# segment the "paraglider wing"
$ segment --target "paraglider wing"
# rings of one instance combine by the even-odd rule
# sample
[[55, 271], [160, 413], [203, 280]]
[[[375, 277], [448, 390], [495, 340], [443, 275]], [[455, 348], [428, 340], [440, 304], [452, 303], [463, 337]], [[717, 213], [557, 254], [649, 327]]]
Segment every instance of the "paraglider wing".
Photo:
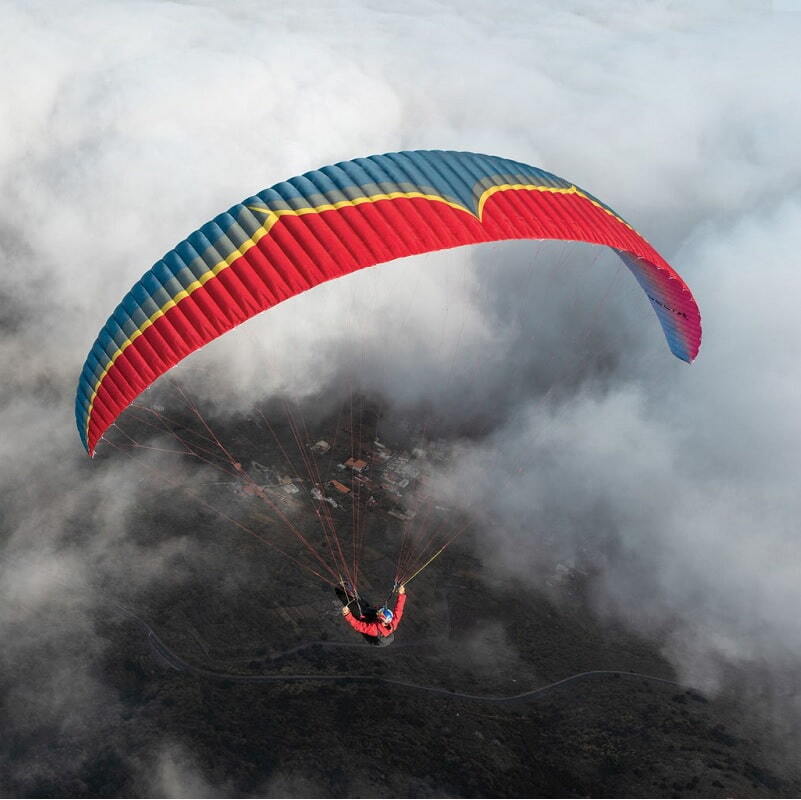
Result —
[[76, 421], [83, 445], [92, 456], [100, 438], [125, 408], [148, 386], [187, 355], [260, 312], [321, 283], [365, 267], [416, 254], [482, 242], [512, 239], [562, 239], [605, 245], [616, 250], [645, 291], [659, 319], [673, 354], [690, 363], [698, 353], [701, 337], [700, 315], [692, 294], [678, 274], [635, 230], [610, 208], [570, 182], [535, 167], [497, 157], [452, 151], [409, 151], [356, 159], [319, 169], [278, 184], [244, 201], [200, 228], [161, 259], [133, 286], [103, 327], [88, 356], [79, 380], [76, 404]]

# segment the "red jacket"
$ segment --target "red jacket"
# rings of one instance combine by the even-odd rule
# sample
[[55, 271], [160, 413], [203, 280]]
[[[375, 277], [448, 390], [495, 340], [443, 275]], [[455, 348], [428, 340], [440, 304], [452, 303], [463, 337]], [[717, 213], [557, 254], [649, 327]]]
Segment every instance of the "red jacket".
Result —
[[396, 601], [393, 613], [394, 616], [392, 622], [387, 625], [376, 622], [366, 622], [356, 619], [352, 613], [345, 615], [347, 622], [357, 631], [365, 635], [373, 637], [387, 637], [392, 635], [397, 628], [402, 618], [406, 599], [406, 594], [399, 594]]

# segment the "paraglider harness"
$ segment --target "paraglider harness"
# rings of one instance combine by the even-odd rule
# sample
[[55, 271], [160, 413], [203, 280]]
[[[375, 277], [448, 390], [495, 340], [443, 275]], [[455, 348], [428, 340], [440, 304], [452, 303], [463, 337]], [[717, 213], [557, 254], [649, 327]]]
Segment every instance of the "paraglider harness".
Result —
[[[356, 619], [366, 623], [380, 623], [386, 620], [382, 612], [389, 613], [388, 622], [393, 618], [393, 614], [387, 607], [393, 594], [397, 588], [397, 583], [381, 608], [377, 608], [364, 597], [359, 595], [353, 587], [343, 581], [341, 586], [335, 587], [335, 592], [343, 605], [347, 605]], [[393, 643], [394, 639], [394, 631], [386, 636], [374, 636], [362, 633], [360, 634], [370, 646], [385, 647]]]

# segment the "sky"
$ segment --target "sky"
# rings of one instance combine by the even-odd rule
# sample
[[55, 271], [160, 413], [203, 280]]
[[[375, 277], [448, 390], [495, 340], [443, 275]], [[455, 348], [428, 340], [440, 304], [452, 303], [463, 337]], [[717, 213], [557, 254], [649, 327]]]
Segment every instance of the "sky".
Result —
[[[203, 403], [244, 409], [271, 392], [306, 398], [355, 372], [364, 387], [385, 393], [399, 413], [426, 406], [462, 434], [450, 440], [452, 458], [437, 479], [444, 495], [492, 520], [476, 546], [489, 571], [539, 586], [559, 563], [594, 572], [597, 612], [656, 638], [684, 681], [708, 692], [721, 690], [732, 672], [744, 671], [775, 714], [776, 730], [793, 731], [801, 720], [798, 668], [801, 664], [801, 491], [801, 386], [798, 252], [801, 248], [801, 106], [795, 100], [801, 74], [801, 15], [792, 2], [356, 2], [285, 4], [253, 2], [3, 1], [0, 10], [0, 427], [0, 670], [13, 677], [7, 708], [14, 727], [41, 723], [79, 729], [81, 704], [114, 709], [118, 701], [91, 666], [109, 644], [97, 631], [95, 582], [135, 574], [133, 593], [146, 593], [184, 542], [177, 537], [152, 547], [127, 534], [138, 492], [130, 461], [88, 461], [75, 431], [72, 405], [78, 374], [95, 335], [124, 292], [162, 253], [221, 210], [279, 180], [338, 160], [401, 149], [463, 149], [515, 158], [565, 176], [617, 209], [664, 254], [692, 288], [704, 318], [704, 342], [692, 367], [671, 358], [641, 293], [613, 257], [576, 246], [516, 243], [434, 254], [372, 270], [300, 296], [217, 341], [191, 363], [215, 380], [185, 378]], [[168, 792], [192, 754], [159, 755], [160, 792]]]

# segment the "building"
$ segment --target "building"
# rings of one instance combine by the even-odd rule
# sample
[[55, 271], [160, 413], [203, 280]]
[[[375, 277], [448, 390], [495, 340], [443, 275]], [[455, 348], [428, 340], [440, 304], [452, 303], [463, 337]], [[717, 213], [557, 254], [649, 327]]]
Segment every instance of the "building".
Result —
[[331, 480], [328, 485], [337, 491], [342, 494], [348, 494], [352, 491], [348, 486], [336, 480]]
[[368, 463], [364, 460], [351, 457], [345, 462], [345, 466], [355, 472], [360, 474], [365, 471], [368, 467]]

